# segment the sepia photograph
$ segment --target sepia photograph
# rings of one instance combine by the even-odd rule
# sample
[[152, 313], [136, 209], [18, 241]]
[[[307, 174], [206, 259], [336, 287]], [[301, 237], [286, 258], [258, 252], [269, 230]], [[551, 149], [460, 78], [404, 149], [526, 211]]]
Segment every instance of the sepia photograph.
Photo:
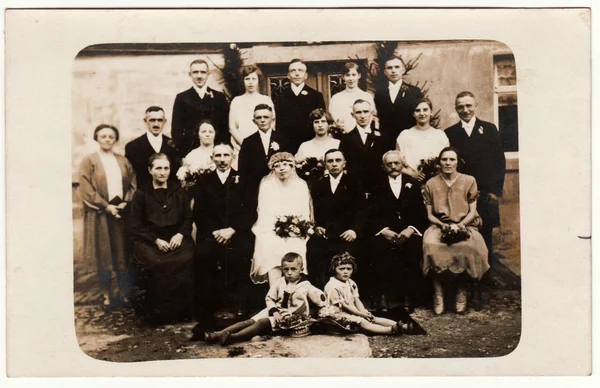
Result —
[[[7, 101], [7, 180], [9, 187], [31, 187], [31, 192], [8, 191], [7, 201], [14, 204], [7, 213], [39, 210], [40, 217], [28, 222], [12, 216], [7, 241], [15, 241], [8, 253], [8, 353], [13, 355], [12, 371], [20, 376], [381, 376], [585, 374], [591, 366], [591, 270], [589, 114], [565, 117], [573, 101], [589, 102], [589, 10], [461, 9], [181, 9], [13, 10], [7, 13]], [[49, 74], [39, 88], [49, 106], [57, 107], [56, 136], [20, 123], [34, 120], [24, 107], [21, 89], [28, 52], [47, 59]], [[33, 293], [48, 326], [28, 338], [34, 320], [15, 301]], [[19, 350], [31, 346], [37, 337], [40, 347], [29, 356], [47, 366], [29, 373]], [[548, 81], [559, 68], [568, 74], [569, 89]], [[468, 32], [452, 31], [448, 16], [475, 25]], [[563, 92], [564, 109], [550, 109], [557, 89]], [[42, 227], [37, 239], [25, 244], [22, 233]], [[25, 127], [42, 133], [39, 144], [27, 140]], [[13, 150], [31, 147], [34, 156], [26, 161]], [[365, 18], [369, 33], [348, 29]], [[60, 363], [53, 353], [71, 356], [76, 364]], [[529, 24], [548, 34], [526, 36]], [[548, 164], [560, 146], [562, 163]], [[545, 50], [551, 46], [559, 52], [551, 62]], [[557, 136], [570, 121], [572, 134]], [[582, 199], [566, 202], [574, 189]], [[19, 323], [28, 330], [17, 334]]]
[[81, 49], [73, 63], [73, 203], [75, 320], [79, 345], [86, 354], [103, 360], [124, 362], [209, 357], [500, 357], [516, 348], [521, 332], [517, 66], [511, 49], [498, 41], [444, 41], [306, 42], [234, 42], [222, 44], [99, 44]]

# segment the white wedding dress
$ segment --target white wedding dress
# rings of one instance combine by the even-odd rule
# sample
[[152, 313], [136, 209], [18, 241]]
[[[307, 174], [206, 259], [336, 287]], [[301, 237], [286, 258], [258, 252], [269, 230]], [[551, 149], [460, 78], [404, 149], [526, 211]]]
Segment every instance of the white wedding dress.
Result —
[[306, 249], [307, 239], [293, 238], [283, 238], [276, 235], [274, 230], [276, 221], [278, 216], [297, 215], [306, 220], [312, 220], [312, 209], [310, 193], [305, 181], [299, 178], [294, 171], [285, 186], [273, 173], [266, 176], [260, 184], [257, 209], [258, 217], [252, 229], [256, 237], [255, 247], [250, 275], [253, 283], [263, 283], [268, 281], [268, 272], [272, 269], [280, 266], [282, 257], [289, 252], [294, 252], [300, 254], [304, 260], [304, 273], [307, 274]]

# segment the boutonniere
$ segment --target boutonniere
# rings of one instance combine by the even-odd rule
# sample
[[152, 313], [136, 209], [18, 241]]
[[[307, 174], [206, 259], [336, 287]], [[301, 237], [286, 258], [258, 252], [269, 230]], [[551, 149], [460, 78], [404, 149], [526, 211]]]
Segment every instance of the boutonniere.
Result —
[[279, 144], [278, 143], [273, 141], [270, 145], [270, 147], [273, 151], [277, 152], [280, 148]]
[[300, 94], [303, 95], [308, 95], [308, 92], [304, 90], [302, 90]]
[[173, 139], [169, 139], [167, 142], [167, 145], [170, 147], [175, 148], [175, 143], [171, 140]]
[[206, 93], [206, 96], [207, 94], [210, 98], [214, 98], [213, 92], [210, 90], [209, 89]]
[[406, 183], [405, 186], [406, 188], [410, 189], [412, 186], [413, 185], [409, 182], [410, 183]]
[[484, 131], [482, 126], [479, 126], [478, 131], [480, 134], [483, 134]]
[[239, 175], [235, 175], [234, 177], [233, 175], [233, 182], [234, 184], [238, 184], [239, 182]]

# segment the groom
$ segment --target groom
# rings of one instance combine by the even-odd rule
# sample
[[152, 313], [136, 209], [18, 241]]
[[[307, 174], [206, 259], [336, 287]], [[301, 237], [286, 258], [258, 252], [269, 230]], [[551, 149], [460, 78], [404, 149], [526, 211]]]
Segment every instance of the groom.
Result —
[[244, 180], [246, 184], [246, 189], [248, 194], [247, 198], [252, 201], [249, 205], [255, 207], [258, 193], [258, 189], [261, 179], [269, 173], [268, 162], [269, 158], [275, 153], [289, 151], [288, 145], [285, 137], [275, 130], [274, 125], [274, 119], [273, 110], [268, 104], [259, 104], [254, 108], [253, 120], [259, 130], [244, 140], [240, 148], [238, 167], [240, 175]]

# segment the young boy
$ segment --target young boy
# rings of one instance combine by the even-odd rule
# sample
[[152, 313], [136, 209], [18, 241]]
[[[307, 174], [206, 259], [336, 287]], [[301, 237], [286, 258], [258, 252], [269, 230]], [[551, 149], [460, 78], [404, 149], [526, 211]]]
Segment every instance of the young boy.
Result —
[[214, 343], [218, 342], [222, 345], [248, 340], [257, 335], [264, 335], [282, 329], [281, 325], [285, 316], [302, 314], [309, 315], [309, 309], [308, 300], [320, 308], [326, 306], [326, 298], [323, 292], [311, 284], [303, 273], [303, 258], [297, 253], [291, 252], [284, 255], [281, 262], [283, 277], [276, 281], [267, 294], [266, 298], [266, 308], [250, 319], [236, 323], [218, 332], [200, 333], [195, 331], [190, 341], [203, 340], [207, 343]]

